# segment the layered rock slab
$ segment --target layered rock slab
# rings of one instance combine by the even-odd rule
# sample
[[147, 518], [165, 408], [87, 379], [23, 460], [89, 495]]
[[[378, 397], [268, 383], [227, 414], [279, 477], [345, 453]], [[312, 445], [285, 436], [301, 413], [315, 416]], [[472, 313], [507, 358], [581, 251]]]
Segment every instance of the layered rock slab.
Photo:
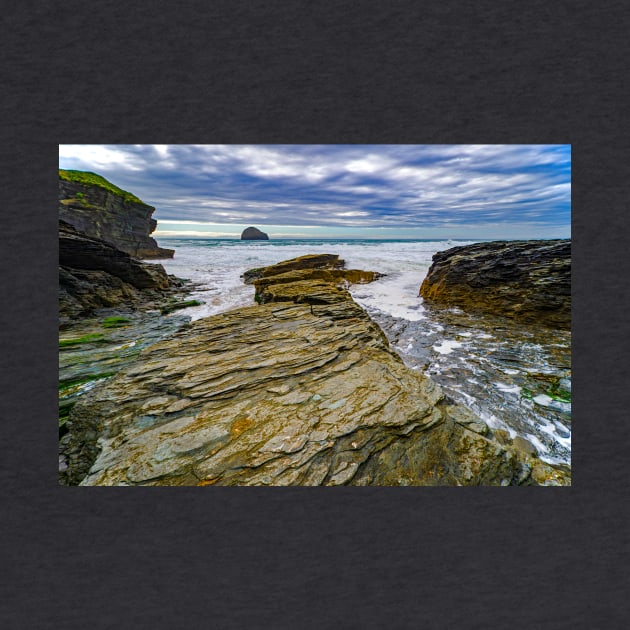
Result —
[[247, 270], [242, 276], [244, 282], [250, 284], [261, 278], [266, 278], [280, 275], [285, 273], [308, 269], [340, 269], [344, 267], [345, 261], [339, 259], [339, 255], [333, 254], [312, 254], [302, 256], [265, 267]]
[[321, 304], [350, 299], [350, 295], [345, 289], [352, 284], [360, 284], [372, 282], [383, 274], [371, 271], [338, 269], [301, 269], [258, 279], [253, 282], [256, 290], [256, 298], [263, 303], [271, 302], [290, 301], [297, 303], [303, 302], [315, 304]]
[[248, 270], [242, 276], [246, 283], [253, 283], [256, 289], [255, 298], [260, 303], [291, 301], [295, 303], [326, 304], [352, 299], [346, 288], [350, 285], [357, 283], [369, 283], [384, 275], [377, 272], [352, 269], [345, 269], [345, 261], [335, 254], [318, 254], [298, 257], [267, 267]]
[[522, 322], [540, 324], [560, 329], [569, 329], [571, 324], [571, 240], [536, 240], [530, 241], [500, 241], [456, 247], [434, 254], [432, 265], [420, 288], [419, 294], [428, 302], [460, 307], [466, 310], [486, 312], [509, 317]]
[[59, 295], [60, 317], [62, 322], [86, 316], [101, 308], [135, 305], [161, 299], [182, 287], [182, 282], [167, 274], [162, 265], [143, 262], [118, 249], [104, 240], [89, 236], [79, 231], [72, 225], [59, 220]]
[[539, 461], [493, 439], [486, 425], [462, 407], [447, 405], [440, 387], [406, 366], [391, 350], [382, 332], [350, 298], [322, 305], [274, 303], [244, 308], [197, 321], [142, 353], [137, 363], [85, 396], [71, 412], [70, 480], [83, 485], [436, 485], [563, 483], [563, 476], [547, 465], [537, 469], [539, 482], [532, 479], [532, 470]]

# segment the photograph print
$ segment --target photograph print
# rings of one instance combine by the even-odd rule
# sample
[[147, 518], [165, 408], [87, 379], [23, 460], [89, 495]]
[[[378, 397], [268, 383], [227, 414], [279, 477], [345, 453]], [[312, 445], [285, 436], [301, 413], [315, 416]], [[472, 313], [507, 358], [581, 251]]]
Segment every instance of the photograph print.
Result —
[[569, 486], [571, 482], [571, 145], [72, 145], [59, 145], [59, 484], [89, 486]]

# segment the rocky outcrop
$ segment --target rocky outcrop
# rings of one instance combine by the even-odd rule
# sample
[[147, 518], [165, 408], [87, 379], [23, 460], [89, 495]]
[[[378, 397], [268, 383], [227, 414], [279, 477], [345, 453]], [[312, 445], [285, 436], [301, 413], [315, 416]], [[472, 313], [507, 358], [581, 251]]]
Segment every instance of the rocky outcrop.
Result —
[[250, 284], [261, 278], [275, 276], [286, 273], [306, 269], [342, 269], [345, 265], [345, 261], [339, 259], [339, 255], [333, 254], [317, 254], [313, 255], [307, 255], [281, 262], [277, 264], [261, 268], [255, 268], [247, 271], [241, 276], [246, 284]]
[[241, 240], [269, 240], [269, 236], [265, 233], [258, 229], [254, 227], [248, 227], [242, 232], [241, 236]]
[[[448, 404], [439, 386], [416, 371], [407, 368], [390, 347], [382, 331], [350, 297], [332, 281], [302, 280], [301, 292], [295, 299], [242, 308], [193, 322], [169, 339], [145, 349], [135, 364], [82, 397], [69, 417], [68, 482], [92, 485], [443, 485], [567, 483], [567, 473], [542, 463], [534, 455], [515, 449], [508, 438], [497, 439], [483, 422], [462, 407]], [[335, 299], [318, 301], [308, 295], [335, 295]], [[283, 282], [265, 287], [291, 285]]]
[[249, 270], [242, 275], [246, 282], [254, 284], [256, 291], [255, 298], [260, 303], [291, 301], [297, 303], [326, 304], [351, 298], [345, 289], [351, 284], [359, 284], [371, 282], [384, 275], [374, 271], [350, 270], [344, 268], [345, 262], [339, 259], [338, 255], [322, 254], [320, 255], [308, 255], [285, 261], [269, 267]]
[[129, 255], [142, 259], [169, 258], [173, 256], [174, 250], [159, 247], [156, 242], [150, 235], [156, 228], [157, 222], [151, 218], [155, 208], [144, 203], [129, 193], [120, 189], [96, 174], [79, 171], [69, 171], [59, 170], [59, 218], [88, 236], [103, 240]]
[[420, 294], [426, 301], [460, 307], [466, 310], [488, 312], [516, 319], [522, 322], [540, 324], [560, 329], [569, 329], [571, 324], [571, 240], [535, 240], [531, 241], [500, 241], [463, 246], [436, 253], [433, 257], [433, 263], [420, 288]]
[[168, 275], [160, 264], [143, 263], [104, 241], [84, 234], [64, 221], [59, 221], [59, 293], [60, 319], [62, 323], [73, 319], [91, 314], [97, 309], [106, 307], [131, 306], [153, 300], [163, 300], [164, 296], [181, 287], [183, 283]]

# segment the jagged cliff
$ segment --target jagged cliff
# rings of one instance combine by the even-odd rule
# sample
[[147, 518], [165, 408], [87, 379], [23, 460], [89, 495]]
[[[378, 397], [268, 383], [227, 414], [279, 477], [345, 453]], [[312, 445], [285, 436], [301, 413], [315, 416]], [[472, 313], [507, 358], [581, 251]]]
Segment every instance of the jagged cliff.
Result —
[[59, 301], [60, 323], [65, 325], [78, 318], [86, 316], [101, 308], [114, 307], [132, 307], [152, 301], [159, 302], [168, 294], [182, 286], [182, 282], [168, 276], [161, 265], [145, 263], [116, 248], [100, 239], [87, 236], [63, 221], [59, 221]]
[[571, 240], [530, 240], [526, 241], [498, 241], [457, 247], [436, 253], [433, 257], [433, 263], [420, 288], [420, 294], [426, 301], [461, 307], [466, 310], [487, 312], [512, 318], [518, 321], [549, 326], [560, 329], [569, 329], [571, 324]]
[[184, 282], [167, 274], [161, 264], [143, 262], [140, 258], [162, 258], [172, 256], [173, 250], [160, 249], [149, 235], [156, 223], [151, 217], [153, 208], [145, 204], [132, 194], [118, 188], [103, 178], [92, 173], [59, 170], [59, 311], [60, 325], [65, 328], [72, 325], [76, 320], [94, 315], [98, 309], [107, 308], [135, 309], [140, 308], [161, 308], [166, 300], [172, 300], [176, 294], [185, 293]]
[[95, 173], [59, 169], [59, 218], [88, 236], [100, 239], [136, 258], [147, 259], [172, 258], [174, 250], [159, 247], [156, 242], [150, 235], [155, 229], [157, 222], [151, 218], [155, 208], [144, 203], [134, 195], [119, 188]]

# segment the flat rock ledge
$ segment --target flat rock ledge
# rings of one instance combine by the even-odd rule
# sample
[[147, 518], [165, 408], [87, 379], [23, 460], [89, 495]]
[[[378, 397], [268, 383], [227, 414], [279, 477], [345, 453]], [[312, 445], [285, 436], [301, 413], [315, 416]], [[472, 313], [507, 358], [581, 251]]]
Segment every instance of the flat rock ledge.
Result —
[[[463, 407], [449, 404], [438, 384], [406, 366], [391, 349], [382, 331], [343, 289], [320, 278], [301, 281], [292, 298], [245, 307], [191, 323], [169, 339], [145, 349], [137, 362], [83, 397], [71, 411], [69, 466], [63, 483], [87, 485], [483, 485], [569, 485], [571, 471], [546, 464], [503, 434], [494, 435], [480, 419]], [[330, 295], [335, 299], [308, 300], [312, 296]], [[264, 286], [286, 286], [293, 283], [281, 282]]]
[[512, 318], [525, 323], [539, 324], [558, 329], [571, 329], [571, 240], [534, 240], [529, 241], [500, 241], [456, 247], [434, 254], [432, 265], [420, 288], [419, 294], [428, 302], [460, 307], [466, 310], [487, 312]]

